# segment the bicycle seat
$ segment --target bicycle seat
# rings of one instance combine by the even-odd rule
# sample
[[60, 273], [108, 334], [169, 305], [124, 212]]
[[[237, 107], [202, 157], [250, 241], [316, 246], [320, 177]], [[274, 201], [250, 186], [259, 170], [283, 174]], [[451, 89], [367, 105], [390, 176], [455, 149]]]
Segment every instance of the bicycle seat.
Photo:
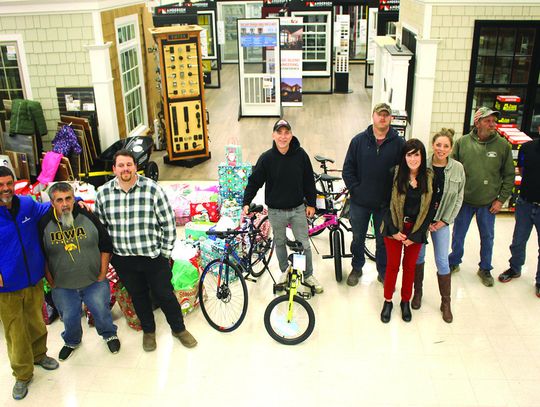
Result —
[[338, 177], [326, 174], [322, 173], [324, 174], [320, 174], [320, 180], [325, 181], [338, 181], [342, 179], [341, 177]]
[[248, 213], [261, 213], [263, 210], [264, 209], [262, 205], [258, 205], [252, 204], [249, 206]]
[[302, 253], [304, 250], [303, 246], [301, 242], [296, 240], [295, 241], [287, 240], [287, 241], [286, 245], [294, 252], [298, 253]]
[[315, 155], [314, 157], [316, 161], [321, 162], [319, 163], [328, 162], [332, 163], [336, 162], [332, 159], [324, 157], [319, 155]]

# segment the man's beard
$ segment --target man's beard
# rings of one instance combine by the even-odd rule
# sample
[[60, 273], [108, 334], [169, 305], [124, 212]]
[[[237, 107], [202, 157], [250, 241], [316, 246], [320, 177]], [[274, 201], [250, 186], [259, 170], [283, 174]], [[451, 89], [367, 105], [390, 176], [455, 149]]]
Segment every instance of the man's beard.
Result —
[[7, 198], [0, 198], [0, 201], [5, 204], [8, 204], [13, 201], [12, 200], [13, 197], [11, 196]]
[[64, 211], [66, 212], [62, 212], [60, 219], [61, 222], [63, 226], [68, 227], [73, 227], [74, 220], [73, 215], [71, 211]]

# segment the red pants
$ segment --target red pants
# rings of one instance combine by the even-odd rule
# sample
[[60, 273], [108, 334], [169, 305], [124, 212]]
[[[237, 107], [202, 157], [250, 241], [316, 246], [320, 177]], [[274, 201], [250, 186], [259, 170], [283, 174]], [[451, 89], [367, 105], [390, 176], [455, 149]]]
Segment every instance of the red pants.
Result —
[[401, 293], [402, 301], [407, 302], [411, 299], [415, 273], [416, 263], [422, 245], [418, 243], [414, 243], [407, 247], [400, 241], [385, 236], [384, 241], [386, 249], [387, 259], [387, 264], [384, 285], [384, 296], [386, 300], [391, 300], [395, 289], [397, 277], [401, 261], [401, 253], [404, 252], [402, 266], [403, 271]]

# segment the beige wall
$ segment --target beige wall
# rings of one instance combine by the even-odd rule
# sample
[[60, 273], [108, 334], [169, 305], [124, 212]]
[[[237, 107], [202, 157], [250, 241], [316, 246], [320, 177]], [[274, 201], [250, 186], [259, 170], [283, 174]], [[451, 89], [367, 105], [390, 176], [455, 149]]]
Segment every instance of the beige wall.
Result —
[[47, 123], [48, 134], [44, 141], [51, 140], [54, 136], [59, 118], [58, 103], [56, 95], [56, 87], [83, 87], [92, 86], [88, 51], [84, 49], [84, 45], [94, 43], [91, 14], [79, 14], [44, 15], [24, 16], [0, 16], [0, 34], [22, 34], [25, 49], [29, 75], [34, 100], [39, 101], [42, 105]]
[[[434, 5], [430, 6], [416, 0], [401, 0], [400, 20], [403, 26], [413, 28], [419, 33], [430, 33], [429, 39], [440, 39], [437, 55], [436, 74], [431, 127], [432, 134], [442, 127], [451, 127], [455, 129], [458, 136], [462, 133], [469, 75], [474, 26], [476, 20], [540, 20], [540, 5], [513, 5], [479, 6], [474, 4], [468, 5]], [[430, 13], [431, 9], [431, 25], [429, 29], [423, 26], [423, 13]]]

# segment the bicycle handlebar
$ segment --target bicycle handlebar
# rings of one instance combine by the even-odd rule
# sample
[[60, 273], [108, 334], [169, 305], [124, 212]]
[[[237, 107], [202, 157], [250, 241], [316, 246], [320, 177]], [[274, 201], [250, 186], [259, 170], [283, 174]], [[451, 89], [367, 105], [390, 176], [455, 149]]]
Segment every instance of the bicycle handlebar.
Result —
[[221, 238], [225, 238], [242, 234], [245, 234], [249, 232], [248, 230], [231, 230], [229, 229], [225, 231], [206, 231], [206, 234], [210, 236], [215, 236]]

